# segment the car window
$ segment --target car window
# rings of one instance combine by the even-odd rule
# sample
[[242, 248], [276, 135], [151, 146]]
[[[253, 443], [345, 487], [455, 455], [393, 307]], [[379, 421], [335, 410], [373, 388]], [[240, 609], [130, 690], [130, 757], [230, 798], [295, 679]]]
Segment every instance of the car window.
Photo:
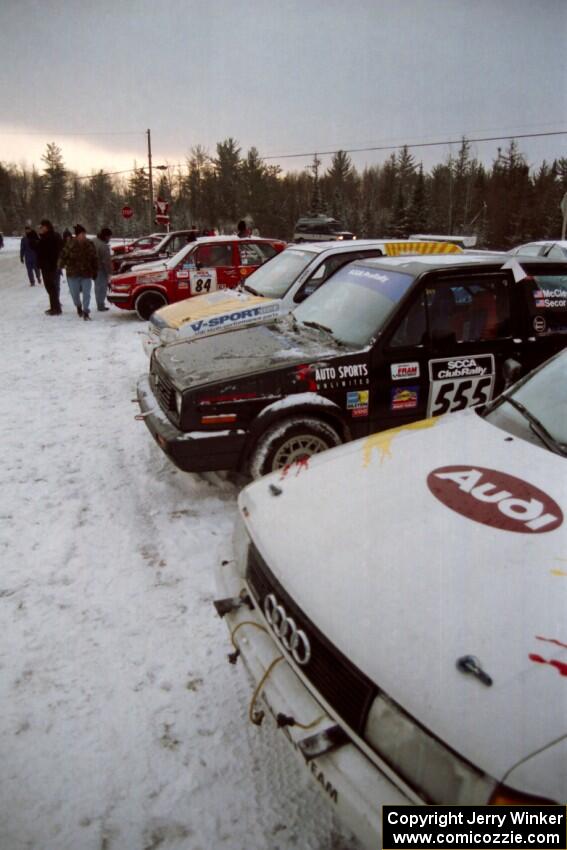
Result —
[[549, 259], [550, 258], [563, 261], [567, 258], [567, 249], [564, 248], [558, 245], [553, 245], [549, 250], [546, 255]]
[[240, 252], [240, 259], [241, 265], [248, 266], [258, 266], [263, 264], [268, 257], [264, 256], [258, 245], [254, 243], [240, 243], [238, 247]]
[[225, 267], [233, 265], [232, 256], [232, 243], [217, 244], [203, 245], [198, 247], [195, 254], [196, 263], [200, 264], [203, 268]]
[[390, 343], [390, 347], [394, 348], [407, 346], [416, 347], [424, 344], [426, 338], [427, 326], [425, 308], [425, 296], [423, 292], [420, 297], [413, 302], [401, 319], [393, 334]]
[[503, 278], [486, 279], [474, 278], [455, 284], [440, 282], [428, 288], [427, 302], [429, 317], [429, 330], [433, 340], [453, 339], [457, 342], [477, 342], [509, 337], [511, 333], [511, 318], [508, 280]]
[[519, 247], [516, 251], [517, 255], [518, 254], [529, 256], [538, 256], [542, 249], [542, 245], [532, 244], [527, 244]]
[[318, 254], [309, 250], [293, 248], [285, 250], [256, 270], [247, 280], [247, 284], [256, 292], [264, 297], [275, 298], [282, 298], [290, 287], [309, 264]]

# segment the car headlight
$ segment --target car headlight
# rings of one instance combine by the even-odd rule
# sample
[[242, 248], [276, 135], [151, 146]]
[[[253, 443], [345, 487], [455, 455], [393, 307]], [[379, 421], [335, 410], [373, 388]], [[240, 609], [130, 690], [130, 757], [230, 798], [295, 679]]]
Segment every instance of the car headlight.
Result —
[[236, 520], [233, 535], [233, 545], [234, 561], [239, 575], [244, 578], [246, 574], [249, 547], [250, 543], [250, 539], [245, 522], [241, 514], [239, 513]]
[[173, 328], [166, 327], [162, 329], [159, 333], [160, 341], [162, 345], [167, 345], [176, 342], [178, 337], [178, 331]]
[[375, 700], [370, 710], [364, 736], [366, 740], [377, 753], [426, 802], [440, 804], [444, 803], [461, 804], [486, 804], [494, 787], [495, 782], [466, 761], [419, 725], [389, 698], [381, 694]]
[[180, 418], [181, 416], [181, 412], [182, 408], [183, 398], [182, 394], [178, 391], [176, 391], [175, 394], [175, 401], [177, 413]]

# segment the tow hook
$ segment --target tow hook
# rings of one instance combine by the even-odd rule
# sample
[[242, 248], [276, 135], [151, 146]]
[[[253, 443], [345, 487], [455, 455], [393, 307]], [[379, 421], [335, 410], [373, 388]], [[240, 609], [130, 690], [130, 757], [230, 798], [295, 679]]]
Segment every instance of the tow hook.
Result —
[[143, 420], [154, 412], [154, 408], [143, 413], [138, 414], [134, 417], [136, 421], [143, 421]]
[[244, 588], [240, 595], [236, 597], [225, 598], [213, 601], [213, 603], [218, 615], [222, 618], [227, 614], [240, 608], [246, 604], [250, 610], [253, 610], [252, 600]]

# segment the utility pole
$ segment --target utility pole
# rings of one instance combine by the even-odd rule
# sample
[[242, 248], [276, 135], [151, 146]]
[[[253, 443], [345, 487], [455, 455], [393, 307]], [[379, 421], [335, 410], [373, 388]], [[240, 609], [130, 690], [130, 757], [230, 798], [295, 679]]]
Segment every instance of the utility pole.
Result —
[[147, 129], [148, 153], [149, 188], [149, 232], [152, 232], [153, 224], [153, 187], [152, 164], [151, 141], [151, 134], [150, 129]]

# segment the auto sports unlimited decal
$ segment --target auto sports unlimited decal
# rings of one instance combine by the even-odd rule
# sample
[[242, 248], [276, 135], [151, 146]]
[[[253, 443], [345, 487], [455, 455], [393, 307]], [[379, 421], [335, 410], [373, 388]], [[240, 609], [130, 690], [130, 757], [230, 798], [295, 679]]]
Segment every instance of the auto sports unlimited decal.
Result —
[[419, 386], [404, 386], [404, 387], [391, 388], [391, 410], [402, 410], [413, 409], [418, 406], [419, 398]]
[[329, 389], [354, 386], [368, 385], [369, 381], [368, 374], [368, 366], [364, 363], [352, 363], [338, 366], [321, 366], [315, 368], [315, 380], [317, 385], [317, 389]]
[[189, 327], [195, 335], [211, 332], [225, 327], [237, 325], [242, 325], [277, 317], [279, 314], [279, 307], [278, 303], [272, 303], [265, 306], [245, 308], [219, 315], [206, 319], [202, 319], [189, 323]]
[[447, 507], [467, 518], [491, 527], [507, 531], [530, 534], [553, 531], [563, 523], [563, 513], [558, 504], [543, 491], [523, 480], [499, 471], [481, 467], [449, 466], [436, 469], [428, 475], [427, 484], [432, 494]]
[[488, 402], [492, 396], [495, 374], [494, 356], [490, 354], [484, 354], [429, 360], [430, 385], [427, 414], [428, 417], [461, 410], [469, 406]]
[[210, 269], [190, 270], [189, 274], [190, 280], [190, 289], [192, 295], [198, 295], [218, 290], [217, 289], [217, 277], [216, 268]]
[[368, 417], [369, 401], [369, 391], [367, 390], [346, 392], [346, 404], [347, 410], [350, 410], [353, 418], [364, 417]]
[[403, 363], [391, 364], [391, 376], [392, 380], [415, 379], [420, 377], [420, 366], [419, 362], [409, 362]]

